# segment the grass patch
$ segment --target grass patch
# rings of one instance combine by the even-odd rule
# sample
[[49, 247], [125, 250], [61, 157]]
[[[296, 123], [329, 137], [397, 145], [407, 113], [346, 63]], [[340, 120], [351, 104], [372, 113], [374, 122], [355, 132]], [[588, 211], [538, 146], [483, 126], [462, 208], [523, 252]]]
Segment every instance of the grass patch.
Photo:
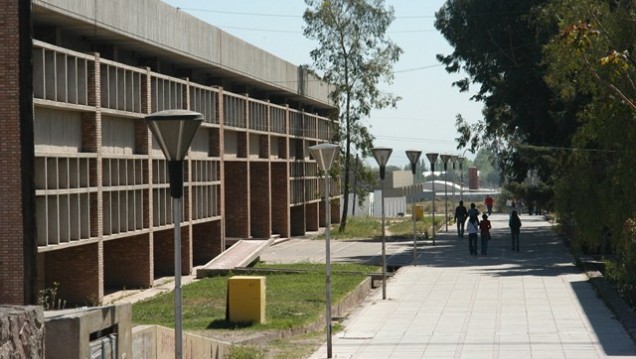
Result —
[[[381, 236], [381, 220], [370, 217], [348, 217], [346, 228], [344, 232], [339, 232], [339, 224], [332, 225], [329, 238], [339, 240], [349, 239], [372, 238], [377, 236]], [[319, 239], [325, 239], [325, 235], [324, 233], [317, 237]]]
[[[303, 272], [288, 273], [282, 272], [253, 272], [266, 277], [266, 324], [235, 324], [225, 320], [226, 308], [227, 280], [231, 275], [203, 279], [182, 287], [183, 307], [183, 329], [192, 331], [222, 329], [253, 330], [278, 330], [299, 327], [315, 322], [324, 311], [325, 303], [325, 264], [302, 263], [289, 265], [279, 264], [274, 265], [258, 264], [258, 269], [286, 269]], [[156, 324], [168, 327], [174, 327], [174, 293], [167, 293], [133, 305], [133, 321], [134, 325], [149, 324]], [[332, 303], [336, 303], [365, 279], [368, 273], [375, 271], [379, 268], [357, 264], [332, 264]], [[240, 275], [250, 275], [245, 272]]]
[[[342, 233], [339, 232], [339, 225], [333, 225], [330, 234], [330, 239], [341, 240], [366, 238], [370, 239], [382, 236], [382, 226], [380, 218], [366, 217], [352, 217], [347, 220], [346, 230]], [[411, 215], [404, 216], [406, 217], [392, 218], [385, 218], [386, 232], [392, 236], [399, 237], [412, 237], [413, 233], [413, 224]], [[430, 237], [432, 222], [432, 217], [426, 216], [416, 222], [416, 230], [419, 236], [424, 236], [427, 232]], [[439, 227], [443, 222], [443, 214], [436, 215], [435, 222]], [[325, 235], [321, 234], [317, 239], [325, 239]]]

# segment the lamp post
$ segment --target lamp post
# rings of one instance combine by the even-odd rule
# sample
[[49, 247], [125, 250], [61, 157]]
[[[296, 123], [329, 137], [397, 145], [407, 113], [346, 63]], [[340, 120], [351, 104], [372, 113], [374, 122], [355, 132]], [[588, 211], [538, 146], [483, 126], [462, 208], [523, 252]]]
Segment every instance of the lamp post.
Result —
[[435, 171], [434, 166], [435, 168], [435, 162], [436, 162], [439, 155], [438, 153], [427, 153], [426, 155], [428, 159], [431, 164], [431, 173], [433, 174], [432, 189], [432, 233], [433, 245], [435, 245], [435, 177], [434, 173]]
[[378, 164], [380, 168], [381, 190], [382, 191], [381, 198], [381, 207], [382, 229], [382, 295], [383, 299], [386, 299], [386, 261], [385, 238], [385, 218], [384, 195], [384, 190], [385, 168], [389, 158], [392, 152], [392, 148], [377, 147], [372, 149], [372, 153]]
[[446, 154], [441, 154], [440, 156], [444, 166], [444, 171], [445, 187], [444, 185], [445, 193], [445, 224], [446, 232], [448, 232], [448, 206], [447, 185], [447, 169], [448, 161], [450, 160], [451, 156], [452, 155]]
[[413, 203], [412, 207], [413, 229], [413, 263], [415, 264], [417, 253], [416, 255], [417, 249], [416, 223], [416, 204], [415, 187], [416, 177], [415, 179], [417, 162], [418, 162], [421, 155], [421, 151], [413, 150], [407, 150], [406, 153], [411, 165], [411, 169], [413, 176]]
[[325, 243], [326, 259], [326, 324], [327, 346], [327, 358], [332, 358], [332, 338], [331, 293], [331, 274], [330, 251], [330, 227], [331, 221], [330, 210], [330, 188], [329, 184], [328, 173], [338, 152], [339, 146], [334, 144], [324, 143], [318, 145], [312, 146], [308, 148], [310, 153], [317, 163], [319, 168], [324, 172], [325, 181], [325, 234], [326, 238]]
[[[452, 164], [453, 176], [453, 178], [456, 176], [456, 164], [458, 160], [459, 157], [456, 155], [451, 155], [451, 159], [450, 160]], [[455, 184], [454, 179], [453, 179], [452, 198], [453, 205], [456, 205], [457, 203], [455, 191]], [[452, 208], [451, 206], [451, 210], [452, 212]]]
[[172, 199], [174, 228], [174, 252], [175, 292], [174, 296], [175, 314], [175, 359], [181, 359], [183, 355], [182, 324], [181, 264], [181, 198], [183, 194], [183, 162], [198, 129], [204, 117], [199, 113], [186, 110], [166, 110], [147, 115], [145, 119], [148, 126], [168, 162], [170, 189]]
[[460, 172], [460, 201], [463, 201], [463, 197], [464, 179], [463, 165], [465, 158], [466, 157], [461, 156], [459, 157], [458, 157]]

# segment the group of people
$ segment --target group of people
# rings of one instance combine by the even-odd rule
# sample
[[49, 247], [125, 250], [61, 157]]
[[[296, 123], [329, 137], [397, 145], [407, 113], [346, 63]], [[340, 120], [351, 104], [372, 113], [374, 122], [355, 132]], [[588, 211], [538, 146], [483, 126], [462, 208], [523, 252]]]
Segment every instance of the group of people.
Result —
[[[471, 202], [469, 210], [464, 205], [462, 200], [456, 208], [454, 219], [457, 225], [458, 238], [464, 238], [464, 234], [465, 226], [468, 233], [468, 239], [470, 255], [478, 255], [478, 238], [481, 237], [481, 255], [487, 255], [488, 243], [491, 238], [490, 229], [492, 228], [490, 220], [488, 219], [492, 212], [494, 200], [489, 195], [484, 202], [488, 212], [481, 215], [482, 220], [479, 220], [480, 213], [475, 204]], [[517, 210], [512, 210], [510, 214], [509, 223], [509, 227], [511, 231], [512, 245], [512, 251], [519, 251], [519, 243], [520, 229], [522, 225]]]

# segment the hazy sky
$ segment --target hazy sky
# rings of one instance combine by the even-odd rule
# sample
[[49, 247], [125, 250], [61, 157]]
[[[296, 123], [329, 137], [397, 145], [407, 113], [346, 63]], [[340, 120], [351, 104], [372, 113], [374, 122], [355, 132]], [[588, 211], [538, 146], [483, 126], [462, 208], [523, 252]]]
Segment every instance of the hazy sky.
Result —
[[[389, 29], [388, 36], [404, 50], [399, 62], [394, 65], [395, 77], [393, 84], [383, 84], [383, 90], [402, 97], [396, 109], [376, 111], [365, 121], [376, 138], [375, 145], [394, 148], [389, 163], [401, 167], [408, 163], [404, 150], [415, 149], [425, 152], [443, 152], [460, 155], [464, 150], [457, 150], [455, 120], [458, 113], [471, 123], [481, 119], [481, 104], [469, 100], [470, 94], [462, 93], [450, 85], [460, 76], [448, 74], [435, 58], [436, 53], [448, 54], [452, 52], [452, 48], [434, 27], [434, 14], [443, 4], [445, 0], [386, 0], [386, 4], [394, 7], [396, 19]], [[304, 22], [302, 16], [306, 6], [303, 0], [237, 0], [233, 1], [219, 0], [162, 0], [165, 2], [294, 64], [311, 64], [309, 53], [318, 44], [305, 38], [302, 33]]]

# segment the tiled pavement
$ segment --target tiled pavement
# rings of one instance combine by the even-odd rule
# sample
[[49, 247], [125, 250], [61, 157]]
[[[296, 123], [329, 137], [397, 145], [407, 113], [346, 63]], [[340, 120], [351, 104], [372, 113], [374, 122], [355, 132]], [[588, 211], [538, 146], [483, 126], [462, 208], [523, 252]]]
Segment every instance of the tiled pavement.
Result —
[[[333, 335], [332, 350], [334, 358], [545, 358], [636, 358], [636, 347], [621, 325], [595, 293], [586, 276], [577, 269], [563, 244], [552, 231], [549, 223], [541, 217], [522, 215], [521, 252], [512, 252], [507, 226], [507, 214], [496, 214], [491, 217], [494, 229], [488, 256], [470, 256], [466, 239], [458, 239], [451, 228], [438, 234], [435, 247], [428, 243], [418, 245], [417, 258], [413, 263], [412, 240], [387, 243], [388, 264], [404, 265], [387, 283], [387, 299], [383, 301], [380, 290], [375, 290], [344, 322], [344, 330]], [[324, 241], [293, 240], [269, 248], [260, 258], [266, 262], [287, 261], [324, 261]], [[331, 241], [332, 261], [359, 261], [380, 263], [381, 242]], [[328, 357], [325, 344], [312, 355], [312, 359]]]

